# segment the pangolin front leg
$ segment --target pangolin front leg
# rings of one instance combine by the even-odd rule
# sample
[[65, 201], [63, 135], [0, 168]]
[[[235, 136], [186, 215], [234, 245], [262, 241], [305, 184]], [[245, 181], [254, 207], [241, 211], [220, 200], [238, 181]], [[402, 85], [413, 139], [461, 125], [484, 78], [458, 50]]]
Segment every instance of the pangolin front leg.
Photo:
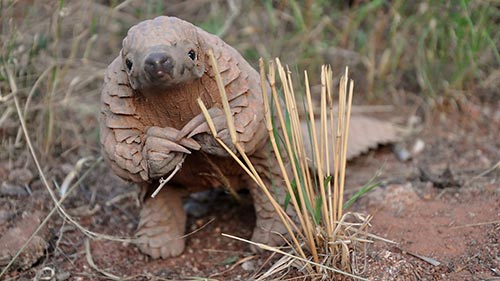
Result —
[[183, 161], [183, 157], [192, 152], [186, 148], [193, 150], [199, 150], [200, 146], [197, 142], [189, 138], [183, 138], [179, 140], [176, 140], [179, 131], [170, 127], [161, 128], [161, 127], [152, 126], [147, 130], [146, 135], [145, 144], [143, 150], [143, 154], [146, 159], [150, 178], [157, 178], [165, 175], [174, 169], [175, 166]]
[[[140, 219], [136, 233], [137, 241], [137, 245], [142, 252], [149, 255], [155, 259], [172, 257], [180, 255], [183, 251], [185, 247], [185, 241], [184, 236], [187, 217], [182, 205], [182, 199], [187, 193], [187, 190], [170, 185], [165, 185], [162, 189], [154, 198], [147, 197], [140, 213]], [[143, 188], [151, 190], [151, 186], [144, 184]]]

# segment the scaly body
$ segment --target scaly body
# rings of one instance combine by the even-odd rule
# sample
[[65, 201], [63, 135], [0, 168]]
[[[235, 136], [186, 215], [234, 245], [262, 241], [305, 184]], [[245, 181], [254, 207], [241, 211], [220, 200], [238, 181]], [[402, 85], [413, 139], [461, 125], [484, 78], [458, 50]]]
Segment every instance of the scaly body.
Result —
[[[166, 175], [182, 162], [182, 168], [155, 198], [147, 199], [143, 208], [137, 233], [141, 250], [155, 258], [179, 255], [184, 247], [184, 239], [180, 238], [184, 233], [186, 218], [181, 202], [182, 197], [188, 193], [210, 188], [219, 188], [229, 184], [233, 189], [247, 188], [251, 191], [256, 211], [257, 220], [252, 239], [260, 243], [277, 244], [280, 237], [272, 232], [284, 233], [284, 229], [265, 196], [234, 162], [209, 133], [208, 127], [196, 102], [197, 98], [201, 98], [213, 117], [220, 137], [225, 143], [231, 146], [213, 71], [209, 63], [207, 52], [212, 49], [216, 57], [220, 73], [225, 85], [239, 138], [246, 153], [250, 155], [268, 183], [280, 184], [279, 172], [264, 148], [267, 141], [259, 74], [244, 60], [238, 52], [217, 37], [206, 32], [189, 23], [173, 17], [160, 17], [142, 22], [130, 29], [124, 41], [120, 55], [109, 65], [102, 93], [101, 122], [101, 143], [105, 157], [115, 173], [124, 179], [136, 182], [149, 192], [156, 188], [159, 178]], [[283, 197], [285, 192], [281, 189], [276, 196]]]

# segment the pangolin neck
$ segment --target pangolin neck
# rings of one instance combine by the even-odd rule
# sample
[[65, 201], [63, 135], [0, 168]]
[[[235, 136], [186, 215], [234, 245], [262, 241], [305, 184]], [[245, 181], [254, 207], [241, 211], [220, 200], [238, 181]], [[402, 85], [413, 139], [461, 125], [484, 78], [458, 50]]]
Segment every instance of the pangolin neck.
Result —
[[196, 100], [201, 97], [207, 107], [211, 107], [214, 102], [199, 80], [198, 83], [190, 83], [160, 92], [139, 93], [138, 103], [146, 110], [149, 114], [146, 118], [149, 123], [154, 126], [160, 126], [164, 127], [168, 126], [173, 128], [180, 129], [193, 118], [202, 112]]

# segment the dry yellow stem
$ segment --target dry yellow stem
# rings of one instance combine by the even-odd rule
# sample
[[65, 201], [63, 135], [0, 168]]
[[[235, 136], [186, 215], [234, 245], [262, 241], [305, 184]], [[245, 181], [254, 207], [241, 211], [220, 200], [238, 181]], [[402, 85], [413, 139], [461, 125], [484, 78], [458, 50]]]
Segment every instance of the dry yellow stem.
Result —
[[324, 179], [324, 173], [323, 168], [324, 168], [322, 156], [320, 152], [317, 136], [316, 125], [310, 90], [308, 76], [306, 71], [305, 73], [306, 95], [309, 114], [309, 119], [311, 126], [312, 142], [314, 150], [313, 154], [316, 161], [317, 176], [319, 184], [321, 195], [322, 203], [322, 216], [323, 220], [326, 224], [327, 230], [331, 228], [329, 218], [329, 214], [327, 204], [327, 199], [325, 190]]
[[[340, 117], [340, 111], [339, 114], [339, 121], [342, 120], [343, 130], [342, 147], [342, 151], [341, 164], [342, 166], [340, 170], [341, 174], [340, 173], [339, 204], [338, 215], [342, 217], [343, 209], [343, 204], [344, 188], [345, 180], [346, 160], [348, 141], [348, 135], [349, 131], [350, 119], [352, 104], [353, 87], [354, 87], [353, 83], [351, 80], [349, 91], [349, 95], [346, 106], [347, 106], [347, 116], [342, 110], [342, 119]], [[348, 69], [346, 66], [345, 76], [344, 87], [341, 91], [343, 97], [342, 99], [345, 106], [346, 100], [346, 94], [348, 78]], [[346, 120], [343, 119], [346, 118]]]

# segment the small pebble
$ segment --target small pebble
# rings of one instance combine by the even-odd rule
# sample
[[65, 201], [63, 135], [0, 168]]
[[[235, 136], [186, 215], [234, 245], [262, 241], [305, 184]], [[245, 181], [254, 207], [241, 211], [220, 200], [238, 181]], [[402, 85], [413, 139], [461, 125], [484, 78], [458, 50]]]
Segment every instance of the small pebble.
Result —
[[419, 154], [424, 150], [425, 146], [425, 142], [421, 139], [419, 137], [414, 143], [411, 149], [412, 150], [407, 149], [402, 143], [398, 144], [393, 147], [393, 151], [396, 155], [397, 159], [400, 161], [405, 162], [410, 160]]
[[25, 188], [16, 184], [14, 184], [7, 182], [3, 182], [1, 186], [0, 187], [0, 195], [7, 196], [24, 196], [28, 195], [28, 193]]
[[12, 215], [9, 211], [2, 209], [0, 209], [0, 226], [1, 226], [7, 223], [9, 219]]
[[203, 224], [204, 226], [205, 221], [202, 219], [197, 219], [195, 222], [196, 227], [198, 227], [198, 228], [202, 226]]
[[26, 169], [13, 169], [9, 174], [9, 181], [17, 183], [21, 185], [25, 185], [29, 184], [32, 180], [33, 179], [33, 175], [30, 170]]
[[241, 267], [246, 271], [251, 271], [255, 270], [255, 266], [253, 261], [247, 261], [243, 263], [242, 263]]
[[57, 281], [62, 281], [67, 280], [69, 279], [71, 275], [70, 276], [70, 272], [61, 272], [57, 274], [56, 273], [56, 277], [55, 275]]
[[411, 159], [411, 154], [403, 145], [399, 144], [394, 146], [393, 150], [396, 156], [399, 161], [405, 162]]
[[421, 139], [420, 138], [416, 140], [412, 148], [411, 153], [412, 157], [414, 157], [419, 154], [424, 150], [425, 146], [425, 142]]

